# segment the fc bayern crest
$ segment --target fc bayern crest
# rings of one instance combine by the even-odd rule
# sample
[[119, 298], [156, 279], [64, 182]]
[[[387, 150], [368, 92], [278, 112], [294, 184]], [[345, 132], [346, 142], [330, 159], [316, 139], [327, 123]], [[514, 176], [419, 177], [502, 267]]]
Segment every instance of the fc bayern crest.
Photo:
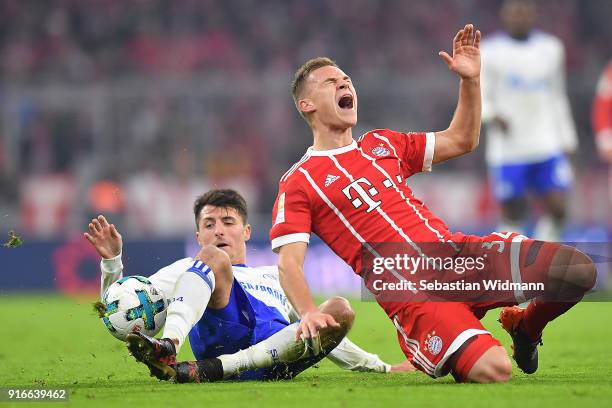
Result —
[[442, 349], [443, 345], [443, 341], [442, 340], [439, 336], [435, 335], [435, 331], [431, 332], [433, 333], [427, 335], [427, 338], [425, 342], [425, 349], [435, 356], [435, 355], [439, 354]]
[[372, 154], [378, 157], [385, 157], [389, 155], [390, 155], [391, 152], [386, 148], [382, 146], [378, 146], [376, 147], [375, 147], [371, 150]]

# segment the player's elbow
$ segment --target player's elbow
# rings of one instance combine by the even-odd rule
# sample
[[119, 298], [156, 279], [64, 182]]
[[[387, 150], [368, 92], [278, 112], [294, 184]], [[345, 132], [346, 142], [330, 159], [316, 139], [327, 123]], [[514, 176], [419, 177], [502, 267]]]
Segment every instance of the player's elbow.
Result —
[[463, 129], [465, 130], [459, 130], [450, 128], [444, 132], [439, 132], [447, 138], [447, 145], [452, 148], [453, 153], [452, 157], [460, 156], [472, 152], [479, 146], [480, 128], [471, 130]]
[[465, 138], [463, 145], [465, 153], [469, 153], [475, 150], [476, 150], [479, 145], [480, 133], [480, 128], [478, 128], [478, 129], [472, 132], [471, 132], [470, 136]]
[[479, 143], [479, 136], [473, 136], [467, 137], [465, 135], [456, 142], [456, 152], [455, 156], [460, 156], [469, 153], [473, 151], [478, 147]]

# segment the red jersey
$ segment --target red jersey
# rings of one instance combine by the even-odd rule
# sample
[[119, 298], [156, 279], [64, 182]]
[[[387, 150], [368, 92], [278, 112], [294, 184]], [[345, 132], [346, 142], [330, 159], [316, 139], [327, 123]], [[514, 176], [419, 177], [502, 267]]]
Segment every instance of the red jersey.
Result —
[[612, 62], [610, 62], [602, 74], [598, 84], [593, 106], [592, 117], [593, 130], [595, 131], [597, 146], [603, 150], [612, 148]]
[[364, 134], [359, 140], [341, 148], [325, 151], [315, 151], [310, 148], [302, 158], [280, 179], [278, 196], [274, 207], [270, 237], [274, 252], [284, 245], [295, 242], [309, 242], [310, 234], [315, 233], [358, 274], [361, 269], [361, 256], [362, 244], [384, 242], [407, 243], [419, 252], [418, 243], [447, 242], [451, 236], [447, 226], [428, 209], [412, 192], [406, 184], [406, 179], [417, 172], [430, 171], [434, 153], [435, 135], [431, 133], [402, 133], [384, 129], [377, 129]]

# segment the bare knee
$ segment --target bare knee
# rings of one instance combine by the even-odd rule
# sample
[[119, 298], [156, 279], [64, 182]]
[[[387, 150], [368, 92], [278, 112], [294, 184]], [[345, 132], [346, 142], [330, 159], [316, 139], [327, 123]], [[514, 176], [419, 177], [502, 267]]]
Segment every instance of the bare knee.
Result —
[[470, 372], [469, 379], [471, 381], [479, 383], [500, 383], [509, 381], [512, 373], [510, 360], [506, 358], [497, 362], [490, 362], [484, 365], [474, 372]]
[[318, 308], [323, 312], [329, 314], [340, 324], [344, 336], [349, 331], [353, 324], [355, 317], [355, 313], [347, 299], [338, 296], [334, 296], [323, 303]]
[[505, 350], [502, 346], [496, 346], [486, 351], [474, 365], [468, 375], [468, 380], [473, 382], [482, 383], [495, 383], [506, 382], [510, 380], [512, 373], [512, 364]]
[[335, 348], [349, 332], [354, 322], [355, 314], [349, 302], [344, 298], [336, 296], [329, 299], [319, 306], [319, 309], [323, 312], [329, 314], [339, 323], [339, 327], [328, 327], [320, 331], [321, 337], [321, 346], [324, 351], [329, 352]]
[[570, 246], [562, 245], [557, 251], [553, 259], [551, 266], [551, 274], [550, 278], [558, 281], [567, 283], [576, 288], [581, 289], [585, 292], [589, 290], [595, 285], [597, 273], [594, 263], [586, 254]]
[[573, 284], [582, 288], [586, 291], [590, 290], [595, 284], [597, 275], [597, 271], [593, 262], [589, 256], [578, 250], [575, 249], [572, 257], [572, 266], [574, 270], [572, 278], [572, 282]]

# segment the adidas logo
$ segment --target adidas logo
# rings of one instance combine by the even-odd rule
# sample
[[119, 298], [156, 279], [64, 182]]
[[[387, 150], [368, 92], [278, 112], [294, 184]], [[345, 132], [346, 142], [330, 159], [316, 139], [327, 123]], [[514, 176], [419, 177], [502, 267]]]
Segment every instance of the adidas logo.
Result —
[[328, 187], [334, 182], [340, 178], [340, 176], [336, 176], [328, 174], [325, 181], [325, 187]]

